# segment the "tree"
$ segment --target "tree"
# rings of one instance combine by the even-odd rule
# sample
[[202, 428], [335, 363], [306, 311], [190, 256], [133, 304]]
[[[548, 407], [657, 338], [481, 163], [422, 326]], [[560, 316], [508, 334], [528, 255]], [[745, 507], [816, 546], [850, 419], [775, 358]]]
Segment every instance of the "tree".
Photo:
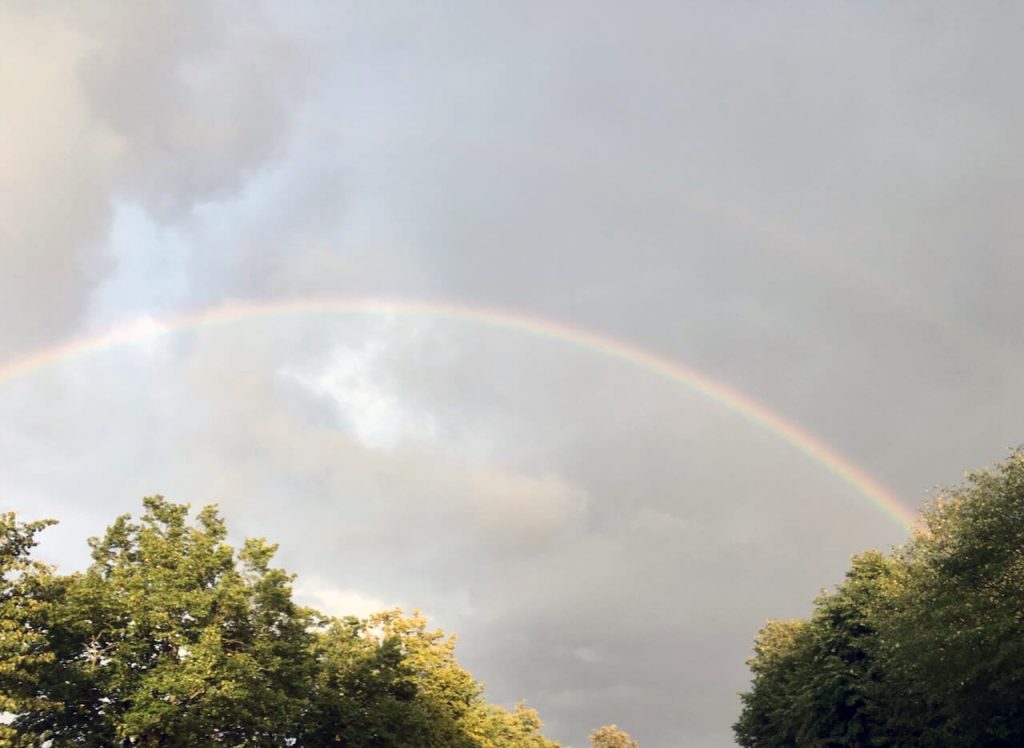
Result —
[[542, 724], [535, 710], [527, 707], [524, 702], [519, 702], [511, 712], [499, 706], [482, 704], [476, 709], [476, 713], [472, 719], [470, 730], [481, 748], [558, 748], [558, 744], [545, 738], [540, 732]]
[[[30, 551], [36, 544], [35, 536], [54, 521], [48, 520], [26, 523], [19, 522], [13, 513], [0, 514], [0, 712], [15, 714], [28, 710], [52, 714], [60, 705], [38, 693], [38, 672], [53, 661], [53, 653], [48, 650], [45, 623], [54, 588], [52, 572], [49, 568], [30, 558]], [[0, 725], [0, 745], [13, 745], [18, 731], [7, 725]]]
[[59, 596], [52, 599], [46, 622], [48, 659], [35, 686], [44, 701], [61, 704], [59, 711], [25, 705], [18, 709], [12, 725], [17, 733], [41, 736], [55, 745], [197, 745], [211, 743], [281, 745], [293, 733], [304, 706], [304, 686], [308, 676], [308, 613], [291, 603], [290, 576], [268, 566], [275, 549], [261, 540], [249, 540], [238, 553], [224, 542], [227, 530], [212, 506], [200, 511], [196, 525], [187, 524], [188, 507], [153, 497], [144, 500], [146, 511], [139, 525], [121, 516], [101, 539], [92, 539], [93, 563], [85, 573], [63, 578]]
[[893, 748], [965, 748], [982, 745], [1003, 748], [1024, 745], [1024, 574], [1024, 453], [1017, 451], [995, 469], [972, 473], [964, 485], [945, 492], [923, 512], [924, 525], [905, 545], [886, 555], [874, 551], [854, 557], [846, 579], [835, 591], [818, 597], [811, 620], [771, 624], [759, 633], [750, 665], [753, 676], [752, 690], [742, 695], [743, 710], [733, 730], [740, 745], [761, 748], [784, 746], [889, 746]]
[[337, 741], [353, 748], [376, 746], [401, 746], [409, 748], [558, 748], [539, 733], [541, 723], [535, 711], [520, 703], [513, 712], [484, 702], [482, 686], [455, 659], [455, 637], [428, 628], [426, 619], [417, 611], [408, 617], [398, 610], [379, 612], [364, 620], [353, 618], [330, 620], [317, 639], [317, 682], [311, 694], [312, 710], [300, 743], [325, 746]]
[[912, 739], [902, 740], [893, 727], [894, 704], [891, 693], [901, 689], [887, 665], [884, 642], [888, 632], [883, 623], [884, 616], [901, 592], [901, 558], [872, 551], [854, 557], [844, 582], [831, 592], [823, 592], [816, 600], [810, 621], [771, 621], [759, 634], [755, 644], [755, 656], [748, 663], [754, 676], [751, 691], [741, 695], [743, 709], [734, 729], [738, 744], [752, 748], [781, 748], [785, 746], [820, 746], [854, 748], [871, 745], [915, 745]]
[[615, 724], [600, 727], [592, 732], [589, 738], [592, 748], [639, 748], [638, 743], [630, 737], [628, 733], [619, 729]]
[[271, 565], [276, 548], [261, 539], [249, 539], [237, 550], [226, 543], [227, 530], [215, 507], [205, 507], [190, 521], [189, 507], [156, 497], [144, 499], [145, 512], [137, 524], [127, 515], [118, 518], [101, 538], [90, 539], [93, 561], [85, 572], [63, 576], [29, 558], [36, 536], [49, 522], [19, 523], [13, 514], [0, 515], [0, 708], [11, 720], [0, 727], [0, 746], [95, 746], [244, 746], [339, 745], [357, 748], [558, 748], [540, 734], [537, 713], [521, 704], [513, 712], [485, 703], [482, 686], [455, 659], [455, 638], [428, 627], [424, 616], [387, 610], [364, 619], [327, 617], [292, 602], [291, 576]]
[[793, 707], [793, 696], [800, 688], [808, 669], [809, 623], [801, 620], [770, 621], [758, 633], [754, 647], [754, 657], [746, 662], [755, 676], [751, 691], [741, 695], [743, 710], [734, 729], [739, 745], [754, 748], [772, 748], [797, 744], [800, 735], [804, 732], [802, 716]]
[[454, 640], [437, 631], [428, 631], [425, 619], [417, 613], [408, 618], [395, 609], [365, 618], [328, 619], [326, 629], [319, 633], [316, 644], [317, 672], [311, 695], [311, 716], [302, 732], [303, 743], [321, 745], [340, 743], [355, 748], [398, 745], [420, 748], [474, 746], [461, 723], [480, 695], [478, 683], [454, 660]]
[[887, 666], [902, 688], [894, 703], [912, 700], [893, 720], [894, 729], [913, 736], [918, 746], [1018, 746], [1024, 744], [1024, 704], [1019, 696], [1024, 692], [1024, 452], [1018, 451], [994, 469], [970, 473], [965, 484], [942, 493], [924, 512], [925, 530], [916, 534], [906, 548], [903, 589], [882, 622], [890, 645], [886, 652]]

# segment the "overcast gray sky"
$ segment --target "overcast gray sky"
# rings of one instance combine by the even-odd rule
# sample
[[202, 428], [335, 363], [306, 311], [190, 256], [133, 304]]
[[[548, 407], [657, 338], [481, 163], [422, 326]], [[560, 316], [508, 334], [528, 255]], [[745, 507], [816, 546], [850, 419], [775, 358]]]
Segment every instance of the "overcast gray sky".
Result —
[[[378, 297], [484, 306], [584, 328], [682, 363], [758, 402], [814, 436], [915, 507], [933, 491], [1023, 442], [1022, 342], [1024, 97], [1019, 80], [1023, 10], [1007, 3], [290, 3], [208, 2], [41, 4], [15, 1], [0, 5], [0, 370], [70, 339], [231, 303]], [[599, 352], [466, 318], [309, 313], [190, 328], [73, 356], [0, 382], [0, 502], [26, 515], [61, 518], [41, 552], [67, 570], [85, 563], [85, 539], [148, 494], [222, 506], [235, 535], [275, 539], [305, 601], [342, 614], [395, 605], [424, 609], [436, 624], [458, 632], [460, 657], [499, 702], [537, 706], [551, 737], [582, 748], [592, 727], [615, 721], [647, 748], [728, 747], [753, 636], [766, 619], [805, 615], [817, 590], [840, 580], [851, 553], [901, 542], [907, 532], [866, 496], [776, 434], [695, 390]]]

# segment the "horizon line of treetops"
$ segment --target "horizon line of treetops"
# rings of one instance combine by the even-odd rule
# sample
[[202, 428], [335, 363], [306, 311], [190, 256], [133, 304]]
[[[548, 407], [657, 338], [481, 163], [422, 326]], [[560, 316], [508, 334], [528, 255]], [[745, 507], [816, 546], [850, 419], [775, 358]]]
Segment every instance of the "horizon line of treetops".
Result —
[[[455, 637], [429, 628], [422, 614], [389, 610], [363, 618], [330, 616], [292, 601], [292, 575], [270, 565], [277, 546], [249, 538], [238, 550], [226, 543], [227, 530], [215, 507], [205, 507], [191, 518], [189, 507], [157, 496], [144, 499], [140, 522], [121, 515], [100, 538], [89, 539], [93, 561], [85, 571], [64, 575], [31, 557], [37, 537], [53, 520], [22, 522], [10, 511], [0, 517], [0, 746], [341, 746], [359, 748], [559, 748], [542, 734], [538, 713], [521, 702], [512, 711], [485, 701], [483, 686], [455, 660]], [[1009, 748], [1024, 743], [1024, 452], [1019, 448], [994, 467], [968, 474], [965, 483], [942, 492], [923, 509], [921, 522], [906, 543], [886, 553], [873, 550], [854, 556], [843, 583], [817, 597], [807, 620], [770, 621], [757, 635], [750, 664], [752, 682], [733, 730], [738, 744], [748, 748], [912, 748]], [[612, 724], [590, 734], [593, 748], [638, 748], [636, 741]]]

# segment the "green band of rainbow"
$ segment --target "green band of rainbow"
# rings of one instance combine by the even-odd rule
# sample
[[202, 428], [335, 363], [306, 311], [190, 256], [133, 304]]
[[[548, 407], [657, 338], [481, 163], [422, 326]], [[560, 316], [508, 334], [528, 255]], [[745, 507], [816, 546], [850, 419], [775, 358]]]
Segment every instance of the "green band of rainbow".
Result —
[[860, 468], [802, 428], [744, 394], [690, 367], [637, 346], [582, 328], [526, 314], [486, 307], [443, 302], [395, 299], [335, 298], [327, 297], [280, 301], [252, 302], [237, 301], [153, 322], [130, 324], [29, 353], [0, 366], [0, 383], [27, 376], [57, 362], [114, 347], [139, 342], [179, 330], [294, 315], [333, 314], [378, 316], [383, 315], [423, 316], [474, 323], [528, 334], [576, 346], [639, 368], [682, 385], [734, 411], [788, 443], [862, 494], [889, 517], [908, 529], [915, 525], [916, 517], [894, 494]]

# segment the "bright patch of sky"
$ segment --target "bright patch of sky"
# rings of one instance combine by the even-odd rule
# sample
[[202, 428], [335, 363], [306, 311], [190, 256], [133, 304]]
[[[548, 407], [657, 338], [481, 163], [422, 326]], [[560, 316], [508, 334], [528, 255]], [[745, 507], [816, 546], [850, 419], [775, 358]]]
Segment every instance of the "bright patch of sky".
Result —
[[96, 290], [91, 307], [90, 326], [96, 330], [117, 326], [129, 320], [140, 319], [156, 320], [190, 297], [190, 282], [187, 264], [189, 250], [186, 238], [177, 229], [157, 223], [141, 206], [120, 201], [115, 205], [109, 240], [109, 254], [113, 262], [113, 268]]
[[387, 601], [379, 597], [356, 590], [342, 588], [323, 578], [306, 576], [296, 582], [295, 591], [296, 599], [302, 604], [312, 606], [322, 612], [339, 617], [352, 615], [364, 617], [376, 612], [399, 607], [395, 601]]
[[283, 375], [297, 382], [313, 393], [327, 399], [336, 408], [341, 425], [364, 445], [376, 449], [392, 449], [405, 441], [432, 441], [438, 436], [438, 426], [431, 414], [413, 411], [404, 406], [397, 391], [388, 388], [385, 372], [377, 365], [386, 348], [383, 342], [371, 341], [357, 347], [338, 346], [320, 371], [310, 372], [287, 368], [282, 371]]

